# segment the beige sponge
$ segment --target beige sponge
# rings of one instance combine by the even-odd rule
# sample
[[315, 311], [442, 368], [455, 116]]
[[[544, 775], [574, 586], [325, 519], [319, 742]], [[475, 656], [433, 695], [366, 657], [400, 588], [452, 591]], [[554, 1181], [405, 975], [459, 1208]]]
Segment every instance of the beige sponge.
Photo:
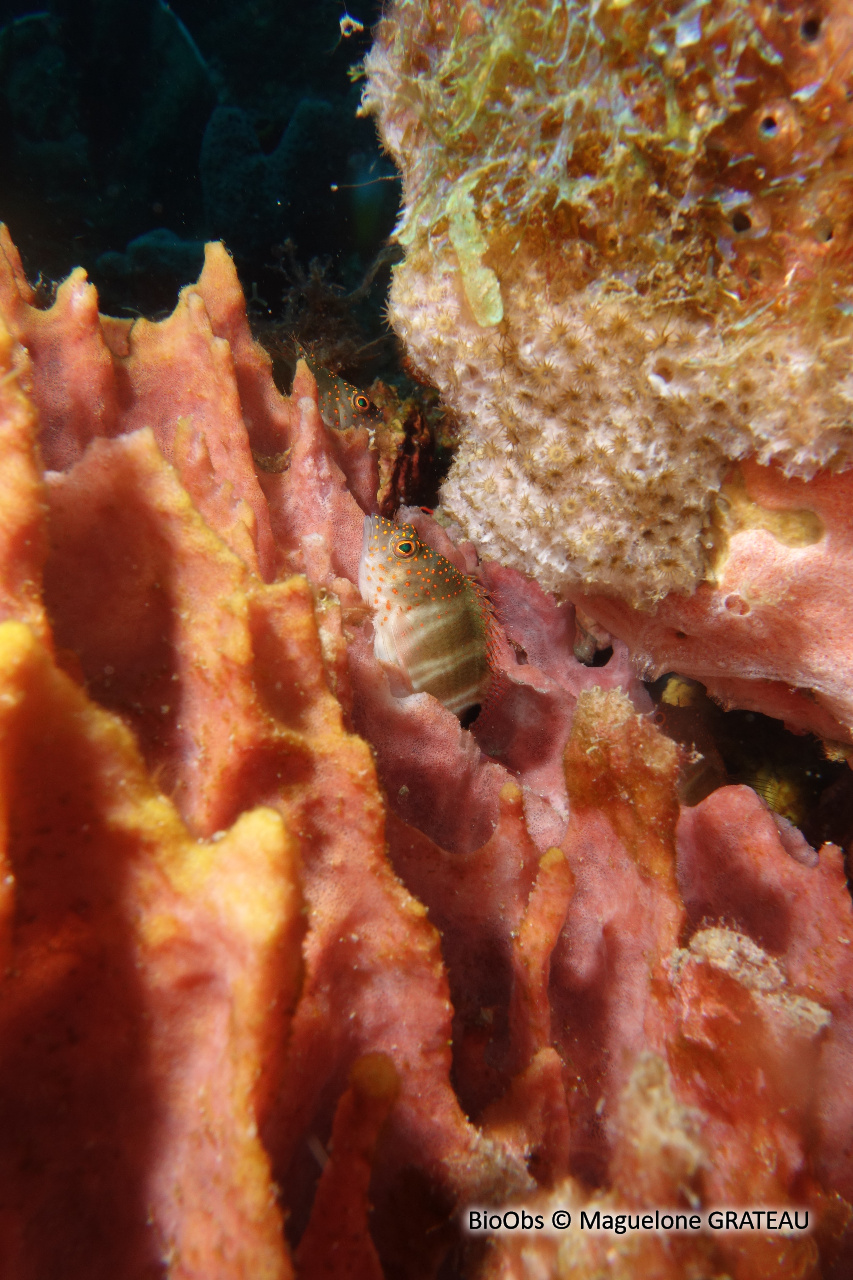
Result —
[[443, 503], [486, 552], [533, 574], [550, 590], [588, 584], [644, 605], [670, 591], [690, 592], [709, 570], [716, 498], [732, 461], [750, 456], [802, 478], [853, 462], [853, 142], [853, 12], [840, 0], [794, 7], [724, 0], [676, 5], [626, 0], [593, 6], [582, 0], [396, 1], [381, 24], [367, 64], [365, 103], [403, 174], [404, 207], [396, 234], [407, 254], [394, 273], [389, 315], [416, 366], [435, 383], [460, 420], [461, 446], [443, 491]]

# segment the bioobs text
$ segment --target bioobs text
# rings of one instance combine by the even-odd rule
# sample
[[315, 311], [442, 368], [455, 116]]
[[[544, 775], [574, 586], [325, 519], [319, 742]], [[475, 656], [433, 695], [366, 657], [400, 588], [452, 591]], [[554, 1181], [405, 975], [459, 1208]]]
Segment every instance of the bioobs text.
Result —
[[467, 1209], [463, 1218], [464, 1227], [469, 1233], [485, 1232], [491, 1234], [538, 1232], [563, 1232], [572, 1228], [586, 1232], [609, 1232], [619, 1235], [637, 1232], [655, 1232], [659, 1233], [713, 1231], [737, 1231], [796, 1234], [809, 1230], [809, 1211], [804, 1209], [755, 1207], [736, 1209], [717, 1209], [691, 1213], [656, 1209], [643, 1212], [614, 1213], [582, 1209], [572, 1214], [568, 1209], [558, 1208], [542, 1213], [534, 1213], [523, 1207], [498, 1210], [483, 1208]]

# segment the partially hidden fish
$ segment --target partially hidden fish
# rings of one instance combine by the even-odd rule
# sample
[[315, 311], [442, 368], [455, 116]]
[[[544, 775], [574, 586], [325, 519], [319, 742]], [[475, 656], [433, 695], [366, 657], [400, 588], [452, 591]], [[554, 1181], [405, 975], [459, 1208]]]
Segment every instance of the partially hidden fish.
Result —
[[371, 432], [384, 423], [381, 412], [367, 393], [320, 365], [301, 345], [297, 344], [297, 355], [306, 361], [318, 387], [320, 414], [326, 426], [332, 430], [343, 431], [359, 426], [366, 426]]
[[378, 660], [398, 669], [410, 691], [430, 693], [461, 719], [474, 705], [483, 705], [496, 689], [495, 649], [498, 628], [484, 588], [419, 539], [412, 524], [399, 525], [378, 516], [366, 516], [358, 582], [363, 599], [374, 607], [374, 652]]

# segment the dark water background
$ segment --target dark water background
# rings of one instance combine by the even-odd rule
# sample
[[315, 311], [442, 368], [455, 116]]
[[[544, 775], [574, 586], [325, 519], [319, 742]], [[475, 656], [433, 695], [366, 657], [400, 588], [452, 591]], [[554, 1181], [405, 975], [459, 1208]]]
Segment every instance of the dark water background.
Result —
[[[0, 0], [0, 218], [8, 223], [32, 279], [41, 273], [47, 287], [81, 263], [99, 289], [103, 310], [116, 314], [164, 312], [172, 307], [179, 287], [197, 277], [204, 240], [223, 239], [232, 253], [256, 314], [275, 320], [295, 271], [307, 272], [312, 258], [321, 263], [325, 278], [347, 290], [356, 287], [388, 238], [400, 196], [393, 165], [380, 151], [373, 122], [356, 118], [362, 85], [347, 73], [366, 53], [380, 5], [363, 0], [296, 3], [279, 0], [178, 0], [169, 7], [160, 0], [56, 0], [41, 9], [13, 0]], [[339, 23], [348, 15], [364, 24], [364, 32], [342, 37]]]

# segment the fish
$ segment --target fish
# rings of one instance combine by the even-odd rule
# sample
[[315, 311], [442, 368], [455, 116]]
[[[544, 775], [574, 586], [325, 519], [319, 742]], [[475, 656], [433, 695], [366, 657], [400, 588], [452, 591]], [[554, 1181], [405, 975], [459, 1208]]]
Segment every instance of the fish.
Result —
[[330, 430], [343, 431], [360, 426], [366, 426], [371, 434], [384, 420], [381, 412], [367, 393], [320, 365], [306, 349], [297, 343], [297, 356], [305, 360], [318, 386], [320, 413], [324, 423]]
[[374, 654], [379, 661], [398, 671], [408, 692], [428, 692], [464, 722], [473, 719], [472, 709], [489, 703], [498, 684], [496, 663], [497, 623], [484, 588], [421, 540], [412, 524], [398, 524], [378, 516], [366, 516], [358, 581], [363, 600], [374, 608]]

